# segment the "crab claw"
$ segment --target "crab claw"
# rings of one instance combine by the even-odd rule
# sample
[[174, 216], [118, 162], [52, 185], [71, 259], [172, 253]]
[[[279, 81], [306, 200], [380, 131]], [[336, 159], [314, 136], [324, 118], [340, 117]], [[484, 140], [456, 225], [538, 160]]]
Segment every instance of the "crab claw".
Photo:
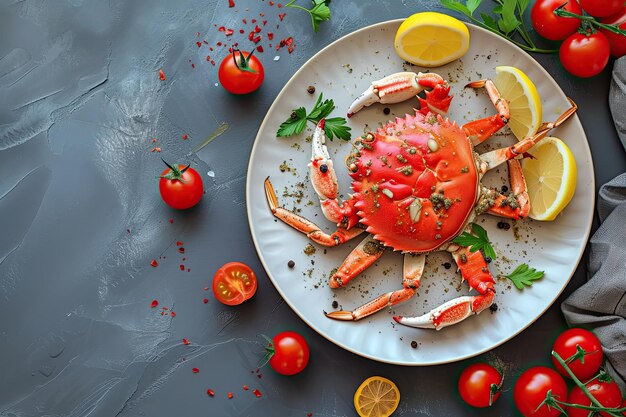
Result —
[[446, 113], [451, 99], [448, 95], [449, 89], [444, 79], [439, 75], [435, 73], [426, 73], [400, 72], [387, 76], [380, 80], [372, 82], [369, 88], [358, 97], [352, 104], [348, 110], [347, 118], [350, 117], [363, 108], [371, 105], [375, 103], [398, 103], [412, 98], [425, 89], [432, 89], [436, 91], [435, 95], [432, 99], [426, 98], [427, 108], [440, 113]]

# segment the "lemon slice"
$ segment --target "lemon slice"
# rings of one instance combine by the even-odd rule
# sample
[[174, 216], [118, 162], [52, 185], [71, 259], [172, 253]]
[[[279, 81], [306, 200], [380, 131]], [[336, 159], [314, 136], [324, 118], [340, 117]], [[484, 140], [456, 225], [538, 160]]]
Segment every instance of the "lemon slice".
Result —
[[529, 152], [535, 159], [527, 158], [523, 160], [522, 166], [527, 186], [530, 203], [530, 217], [537, 220], [554, 220], [559, 213], [565, 208], [572, 198], [575, 192], [577, 176], [576, 162], [572, 153], [563, 141], [554, 137], [546, 137], [536, 144]]
[[433, 12], [423, 12], [411, 15], [401, 24], [396, 34], [394, 44], [396, 51], [401, 58], [414, 64], [426, 67], [434, 67], [443, 65], [463, 56], [469, 47], [470, 36], [467, 26], [459, 20], [444, 14]]
[[400, 398], [400, 393], [396, 385], [388, 379], [378, 376], [374, 376], [365, 380], [357, 389], [354, 396], [354, 405], [357, 412], [360, 417], [388, 417], [395, 411], [398, 406]]
[[496, 76], [494, 83], [499, 91], [501, 96], [509, 102], [510, 118], [508, 125], [518, 140], [522, 140], [526, 137], [534, 135], [538, 129], [541, 123], [542, 113], [542, 108], [539, 94], [534, 84], [527, 75], [517, 68], [510, 66], [498, 66], [496, 69]]

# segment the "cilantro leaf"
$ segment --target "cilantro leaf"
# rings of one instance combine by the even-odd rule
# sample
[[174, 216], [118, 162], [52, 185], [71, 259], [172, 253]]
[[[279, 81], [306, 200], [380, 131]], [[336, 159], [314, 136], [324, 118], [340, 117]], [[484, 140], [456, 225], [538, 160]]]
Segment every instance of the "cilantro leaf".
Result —
[[321, 92], [313, 108], [308, 114], [305, 108], [301, 107], [294, 110], [289, 118], [281, 124], [277, 132], [277, 137], [286, 137], [301, 133], [304, 131], [307, 121], [317, 124], [321, 119], [325, 119], [325, 133], [330, 141], [335, 137], [348, 141], [351, 137], [350, 133], [351, 129], [347, 124], [347, 120], [342, 117], [327, 118], [336, 107], [332, 99], [323, 99]]
[[516, 287], [517, 289], [522, 290], [526, 286], [532, 286], [533, 282], [543, 277], [544, 275], [544, 271], [538, 271], [524, 263], [519, 265], [513, 272], [508, 275], [503, 275], [510, 279]]
[[464, 232], [453, 240], [453, 242], [465, 247], [470, 247], [470, 252], [475, 252], [482, 249], [485, 255], [486, 256], [496, 260], [497, 255], [490, 242], [487, 233], [485, 229], [476, 223], [471, 223], [472, 233]]
[[351, 137], [350, 132], [351, 128], [345, 124], [347, 123], [346, 118], [340, 117], [333, 118], [329, 118], [325, 120], [325, 127], [324, 129], [327, 136], [332, 141], [333, 135], [340, 139], [345, 141], [349, 141]]
[[290, 118], [283, 122], [280, 126], [277, 132], [277, 137], [286, 137], [301, 133], [305, 129], [307, 120], [306, 111], [305, 107], [301, 107], [294, 110]]

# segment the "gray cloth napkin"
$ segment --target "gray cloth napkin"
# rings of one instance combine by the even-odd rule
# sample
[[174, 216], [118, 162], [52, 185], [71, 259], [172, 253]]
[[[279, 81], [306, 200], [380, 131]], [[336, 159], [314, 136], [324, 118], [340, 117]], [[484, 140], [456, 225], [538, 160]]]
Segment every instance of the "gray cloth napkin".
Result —
[[[620, 175], [601, 187], [598, 199], [598, 214], [602, 224], [590, 240], [590, 252], [588, 268], [588, 281], [563, 302], [561, 307], [568, 324], [573, 327], [582, 327], [592, 330], [601, 341], [605, 355], [607, 370], [621, 386], [623, 393], [626, 388], [626, 232], [626, 173]], [[619, 137], [626, 149], [626, 56], [615, 62], [609, 97], [609, 103]]]

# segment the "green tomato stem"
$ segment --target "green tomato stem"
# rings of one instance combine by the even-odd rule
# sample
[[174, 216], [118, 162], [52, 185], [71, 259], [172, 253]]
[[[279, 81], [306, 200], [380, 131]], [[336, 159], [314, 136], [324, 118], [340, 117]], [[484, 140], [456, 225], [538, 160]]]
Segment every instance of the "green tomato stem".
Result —
[[538, 48], [531, 42], [531, 46], [518, 42], [511, 38], [488, 26], [479, 20], [472, 16], [468, 16], [472, 22], [487, 30], [500, 36], [506, 39], [517, 46], [524, 50], [528, 52], [543, 53], [547, 54], [559, 52], [557, 51], [559, 50]]
[[567, 4], [567, 2], [558, 7], [554, 10], [554, 14], [560, 17], [564, 17], [577, 18], [584, 22], [588, 22], [596, 27], [605, 29], [614, 33], [626, 36], [626, 30], [621, 29], [616, 25], [612, 25], [606, 24], [599, 22], [594, 18], [590, 16], [582, 15], [577, 14], [564, 9]]

